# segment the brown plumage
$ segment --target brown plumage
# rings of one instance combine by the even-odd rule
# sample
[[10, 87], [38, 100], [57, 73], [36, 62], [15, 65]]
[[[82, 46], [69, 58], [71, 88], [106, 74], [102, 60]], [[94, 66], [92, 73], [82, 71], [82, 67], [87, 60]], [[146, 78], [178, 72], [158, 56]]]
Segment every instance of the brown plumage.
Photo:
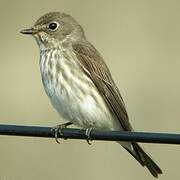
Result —
[[[116, 116], [124, 131], [131, 131], [133, 130], [129, 121], [128, 115], [126, 111], [124, 103], [119, 91], [113, 80], [109, 70], [104, 62], [102, 58], [95, 48], [89, 43], [81, 41], [82, 42], [77, 42], [73, 45], [73, 49], [76, 54], [77, 58], [79, 61], [80, 65], [84, 71], [92, 80], [96, 86], [98, 90], [103, 97], [111, 112], [112, 113]], [[154, 177], [158, 177], [159, 176], [157, 175], [162, 173], [161, 169], [158, 166], [144, 151], [136, 142], [132, 143], [133, 149], [134, 151], [128, 149], [128, 148], [124, 147], [142, 166], [146, 166]]]

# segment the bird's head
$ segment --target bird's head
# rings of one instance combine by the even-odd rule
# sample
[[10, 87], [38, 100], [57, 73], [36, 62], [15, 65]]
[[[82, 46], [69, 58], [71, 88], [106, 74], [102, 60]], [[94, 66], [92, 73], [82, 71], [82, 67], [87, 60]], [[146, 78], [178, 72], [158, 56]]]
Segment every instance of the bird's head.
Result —
[[79, 38], [84, 38], [84, 34], [83, 30], [76, 20], [69, 15], [64, 13], [58, 12], [51, 12], [44, 15], [38, 19], [34, 25], [30, 28], [22, 30], [21, 33], [25, 34], [29, 34], [34, 36], [40, 48], [46, 48], [50, 47], [51, 48], [52, 46], [59, 45], [59, 43], [66, 43], [69, 41], [77, 40]]

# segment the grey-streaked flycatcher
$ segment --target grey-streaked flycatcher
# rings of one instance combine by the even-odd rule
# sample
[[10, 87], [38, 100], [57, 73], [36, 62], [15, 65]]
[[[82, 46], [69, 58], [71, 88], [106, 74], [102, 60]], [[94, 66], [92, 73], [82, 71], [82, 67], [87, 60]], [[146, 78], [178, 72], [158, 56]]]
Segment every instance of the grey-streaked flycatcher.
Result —
[[[25, 34], [31, 34], [36, 40], [40, 49], [40, 69], [44, 88], [53, 106], [63, 118], [67, 121], [66, 126], [70, 122], [77, 126], [85, 128], [92, 128], [102, 130], [108, 130], [131, 131], [133, 130], [129, 121], [128, 115], [126, 111], [124, 102], [116, 85], [112, 78], [111, 74], [102, 57], [96, 49], [86, 38], [82, 28], [73, 17], [67, 14], [59, 12], [50, 12], [38, 19], [32, 28], [22, 30], [21, 32]], [[142, 166], [146, 166], [154, 177], [158, 177], [162, 172], [156, 163], [147, 155], [139, 144], [134, 142], [119, 142]]]

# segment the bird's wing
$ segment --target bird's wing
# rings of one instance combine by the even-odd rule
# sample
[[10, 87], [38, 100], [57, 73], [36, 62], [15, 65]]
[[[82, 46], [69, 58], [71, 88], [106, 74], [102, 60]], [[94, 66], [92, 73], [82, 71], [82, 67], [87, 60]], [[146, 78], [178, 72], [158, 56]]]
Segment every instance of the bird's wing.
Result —
[[110, 72], [103, 59], [96, 49], [88, 42], [84, 42], [77, 42], [72, 45], [73, 50], [77, 58], [78, 62], [83, 70], [91, 79], [104, 99], [107, 105], [110, 110], [119, 121], [122, 127], [125, 131], [130, 131], [132, 130], [125, 107], [125, 105], [119, 91], [112, 78]]

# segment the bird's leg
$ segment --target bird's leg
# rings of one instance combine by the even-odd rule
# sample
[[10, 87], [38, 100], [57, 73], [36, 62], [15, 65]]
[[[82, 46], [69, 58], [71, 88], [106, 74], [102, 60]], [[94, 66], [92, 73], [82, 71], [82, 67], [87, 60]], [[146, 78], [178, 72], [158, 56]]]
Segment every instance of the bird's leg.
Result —
[[63, 136], [62, 129], [63, 129], [72, 124], [71, 122], [66, 122], [68, 123], [61, 124], [51, 128], [51, 130], [55, 132], [55, 139], [58, 144], [60, 144], [60, 141], [58, 139], [58, 133], [62, 136]]
[[92, 141], [90, 134], [91, 136], [91, 132], [93, 128], [86, 128], [85, 130], [85, 134], [87, 139], [86, 140], [89, 145], [92, 145], [91, 141]]

